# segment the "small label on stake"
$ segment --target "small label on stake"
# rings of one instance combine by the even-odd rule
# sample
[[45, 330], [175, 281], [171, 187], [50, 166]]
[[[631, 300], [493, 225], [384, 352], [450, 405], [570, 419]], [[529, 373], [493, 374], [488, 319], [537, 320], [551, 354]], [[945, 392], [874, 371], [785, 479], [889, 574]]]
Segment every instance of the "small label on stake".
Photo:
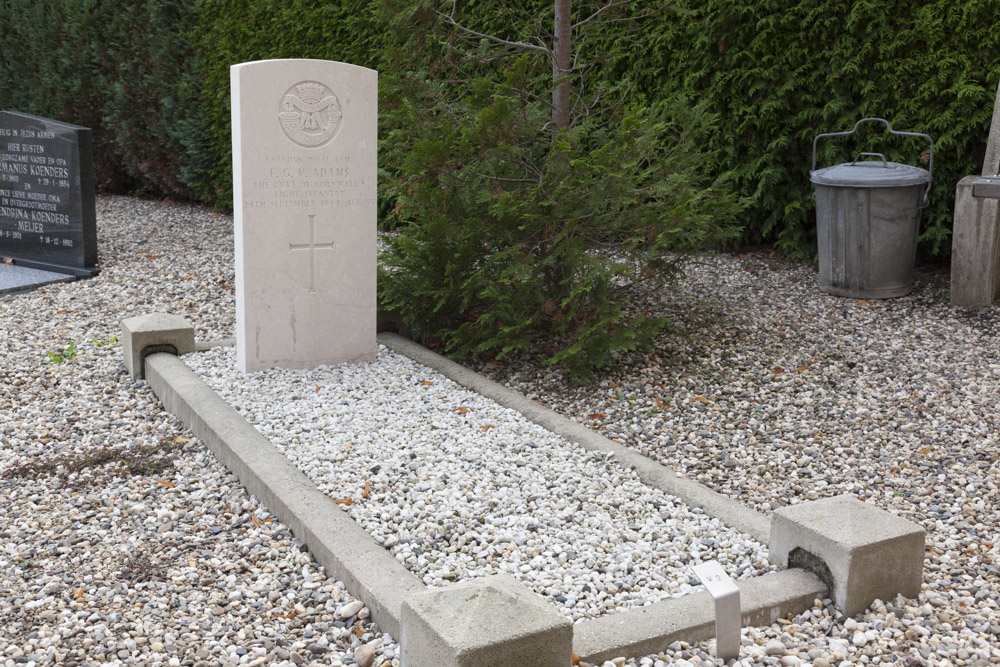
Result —
[[714, 599], [716, 620], [716, 657], [724, 660], [738, 659], [740, 650], [741, 609], [739, 587], [716, 560], [693, 566], [693, 571]]

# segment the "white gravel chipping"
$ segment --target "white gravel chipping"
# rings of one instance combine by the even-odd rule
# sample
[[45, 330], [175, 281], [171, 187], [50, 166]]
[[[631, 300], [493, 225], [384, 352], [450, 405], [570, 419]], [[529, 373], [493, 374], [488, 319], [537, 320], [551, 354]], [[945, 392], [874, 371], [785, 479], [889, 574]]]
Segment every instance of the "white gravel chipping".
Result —
[[[148, 667], [212, 667], [226, 665], [399, 667], [398, 644], [371, 622], [363, 602], [354, 599], [343, 583], [328, 578], [297, 539], [161, 405], [144, 382], [133, 382], [123, 368], [118, 319], [152, 310], [179, 313], [194, 321], [199, 339], [215, 339], [232, 334], [232, 219], [198, 207], [120, 197], [99, 197], [97, 207], [101, 272], [95, 279], [49, 286], [27, 293], [0, 297], [0, 666], [87, 667], [133, 665]], [[62, 355], [63, 362], [53, 365], [47, 351]]]
[[530, 422], [520, 414], [468, 390], [412, 360], [380, 346], [376, 362], [303, 371], [275, 369], [244, 375], [236, 371], [234, 347], [187, 355], [184, 360], [326, 493], [339, 501], [359, 524], [429, 586], [507, 572], [555, 604], [562, 614], [577, 620], [682, 595], [701, 588], [692, 578], [691, 565], [716, 559], [735, 577], [744, 579], [770, 570], [766, 546], [669, 495], [642, 483], [635, 474], [604, 454], [590, 452]]

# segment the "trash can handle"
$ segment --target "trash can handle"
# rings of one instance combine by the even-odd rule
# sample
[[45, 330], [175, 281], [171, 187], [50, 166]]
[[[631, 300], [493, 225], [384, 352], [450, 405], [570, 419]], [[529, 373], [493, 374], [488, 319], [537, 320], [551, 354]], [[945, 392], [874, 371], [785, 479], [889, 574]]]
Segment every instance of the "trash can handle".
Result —
[[928, 204], [929, 198], [929, 194], [933, 181], [934, 141], [929, 135], [921, 133], [917, 133], [893, 130], [889, 122], [882, 118], [869, 117], [859, 120], [851, 131], [818, 134], [814, 139], [812, 155], [812, 167], [811, 172], [816, 171], [816, 152], [818, 140], [823, 137], [842, 136], [850, 135], [857, 131], [858, 127], [863, 123], [871, 121], [877, 121], [883, 123], [890, 134], [920, 137], [927, 139], [930, 143], [929, 158], [929, 180], [924, 195], [922, 204], [919, 209], [925, 208]]
[[872, 152], [861, 152], [856, 155], [852, 163], [851, 162], [852, 166], [857, 164], [861, 156], [879, 157], [883, 163], [883, 167], [888, 168], [895, 168], [893, 167], [889, 167], [889, 164], [884, 154], [880, 153]]

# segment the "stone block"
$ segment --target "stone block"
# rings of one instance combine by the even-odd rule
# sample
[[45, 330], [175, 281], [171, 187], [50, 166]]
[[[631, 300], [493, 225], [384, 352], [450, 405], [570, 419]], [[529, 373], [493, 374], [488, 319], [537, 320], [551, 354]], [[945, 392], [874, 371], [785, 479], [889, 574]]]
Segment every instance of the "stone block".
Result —
[[848, 495], [841, 496], [803, 503], [779, 509], [773, 514], [770, 544], [770, 560], [783, 567], [801, 567], [811, 571], [825, 581], [834, 600], [848, 616], [863, 612], [874, 599], [891, 600], [898, 594], [913, 598], [921, 589], [925, 534], [922, 527]]
[[951, 305], [973, 308], [986, 308], [992, 304], [1000, 291], [1000, 199], [974, 196], [974, 190], [983, 177], [969, 176], [962, 179], [957, 187], [953, 231], [951, 267]]
[[987, 198], [1000, 199], [1000, 176], [983, 176], [977, 180], [973, 188], [973, 196]]
[[144, 359], [147, 355], [157, 352], [169, 352], [176, 355], [183, 355], [195, 350], [194, 327], [183, 317], [162, 313], [152, 313], [126, 318], [121, 321], [121, 339], [123, 350], [123, 362], [132, 379], [145, 379]]
[[404, 601], [401, 616], [401, 655], [403, 667], [566, 667], [571, 663], [573, 626], [570, 620], [559, 615], [553, 607], [508, 575], [498, 575], [413, 594]]
[[407, 339], [411, 339], [411, 332], [410, 328], [403, 319], [401, 315], [396, 311], [385, 310], [380, 308], [377, 312], [377, 332], [380, 333], [388, 332], [397, 334]]

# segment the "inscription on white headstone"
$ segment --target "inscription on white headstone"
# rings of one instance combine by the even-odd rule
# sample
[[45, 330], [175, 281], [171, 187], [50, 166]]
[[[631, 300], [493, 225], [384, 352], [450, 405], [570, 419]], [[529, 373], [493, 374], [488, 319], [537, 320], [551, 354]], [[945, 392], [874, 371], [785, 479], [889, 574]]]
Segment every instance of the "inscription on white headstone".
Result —
[[302, 368], [373, 359], [375, 355], [376, 291], [376, 200], [377, 72], [362, 67], [329, 61], [294, 59], [244, 63], [231, 67], [236, 265], [237, 351], [239, 369], [245, 373], [269, 367]]

